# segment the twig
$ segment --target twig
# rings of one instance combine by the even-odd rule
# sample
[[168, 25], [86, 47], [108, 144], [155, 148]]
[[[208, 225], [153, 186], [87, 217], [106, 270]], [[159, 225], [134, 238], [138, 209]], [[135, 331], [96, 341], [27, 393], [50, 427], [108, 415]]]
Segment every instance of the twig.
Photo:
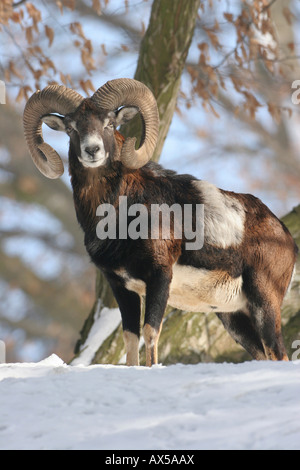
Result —
[[12, 7], [15, 8], [26, 2], [28, 0], [20, 0], [12, 4]]

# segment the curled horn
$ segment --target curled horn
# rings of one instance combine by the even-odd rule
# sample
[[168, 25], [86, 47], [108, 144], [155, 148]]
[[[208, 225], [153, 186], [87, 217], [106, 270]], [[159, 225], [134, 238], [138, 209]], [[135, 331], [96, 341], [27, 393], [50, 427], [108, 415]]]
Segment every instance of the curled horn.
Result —
[[57, 178], [63, 174], [64, 170], [63, 164], [61, 158], [51, 146], [44, 142], [42, 132], [42, 116], [51, 113], [57, 113], [63, 115], [73, 112], [80, 104], [84, 98], [74, 90], [58, 85], [49, 85], [41, 91], [35, 92], [28, 101], [25, 107], [23, 118], [24, 133], [29, 150], [34, 163], [41, 173], [47, 177], [53, 179]]
[[136, 138], [127, 138], [123, 145], [121, 153], [121, 160], [124, 165], [131, 169], [136, 169], [145, 165], [152, 157], [157, 142], [159, 127], [159, 115], [156, 101], [152, 93], [147, 86], [137, 80], [124, 78], [110, 81], [98, 89], [90, 99], [100, 108], [108, 110], [115, 110], [122, 106], [134, 106], [138, 108], [142, 118], [144, 129], [144, 136], [139, 149], [135, 149]]

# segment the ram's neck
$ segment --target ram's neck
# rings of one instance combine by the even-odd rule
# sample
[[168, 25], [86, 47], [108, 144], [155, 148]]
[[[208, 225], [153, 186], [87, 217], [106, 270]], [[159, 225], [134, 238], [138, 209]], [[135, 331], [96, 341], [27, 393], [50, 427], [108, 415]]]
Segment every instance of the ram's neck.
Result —
[[76, 155], [76, 146], [70, 142], [69, 155], [69, 171], [73, 192], [76, 212], [81, 211], [90, 215], [93, 214], [95, 215], [97, 207], [102, 203], [110, 203], [114, 195], [111, 189], [118, 187], [118, 182], [122, 176], [122, 169], [120, 161], [120, 155], [123, 143], [125, 139], [118, 131], [115, 131], [115, 136], [114, 155], [112, 159], [114, 163], [111, 167], [88, 168], [84, 168]]
[[95, 225], [97, 221], [96, 213], [99, 205], [106, 203], [114, 204], [122, 178], [121, 169], [121, 165], [118, 161], [112, 168], [99, 168], [89, 169], [83, 168], [78, 162], [72, 162], [70, 157], [69, 173], [70, 172], [74, 203], [77, 217], [80, 224], [85, 232]]

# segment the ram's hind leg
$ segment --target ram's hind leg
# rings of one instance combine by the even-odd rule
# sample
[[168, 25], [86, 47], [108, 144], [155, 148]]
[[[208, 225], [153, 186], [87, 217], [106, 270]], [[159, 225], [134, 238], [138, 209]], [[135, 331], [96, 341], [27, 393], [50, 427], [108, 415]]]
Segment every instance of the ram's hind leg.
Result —
[[261, 306], [252, 306], [250, 310], [256, 323], [258, 332], [260, 336], [267, 359], [276, 361], [280, 360], [289, 361], [285, 348], [281, 330], [281, 314], [280, 307], [274, 307], [270, 304], [265, 304]]
[[288, 261], [279, 258], [278, 263], [281, 267], [280, 272], [270, 269], [260, 270], [246, 278], [245, 286], [246, 294], [248, 301], [248, 309], [264, 348], [265, 354], [267, 359], [276, 361], [283, 360], [288, 361], [288, 357], [286, 351], [283, 340], [281, 328], [281, 306], [291, 278], [293, 267], [291, 263], [286, 267], [283, 263]]
[[263, 345], [260, 339], [259, 335], [251, 318], [247, 314], [242, 311], [231, 313], [217, 313], [218, 318], [221, 320], [225, 328], [233, 339], [238, 343], [256, 360], [265, 360], [266, 357]]
[[244, 269], [243, 276], [243, 288], [248, 301], [247, 306], [262, 342], [266, 356], [270, 360], [288, 360], [288, 358], [284, 344], [281, 329], [281, 308], [284, 297], [292, 280], [297, 254], [297, 248], [292, 237], [284, 226], [272, 219], [267, 220], [263, 218], [263, 231], [264, 237], [261, 239], [253, 239], [253, 246], [249, 245], [248, 249], [253, 249], [247, 254], [249, 265]]

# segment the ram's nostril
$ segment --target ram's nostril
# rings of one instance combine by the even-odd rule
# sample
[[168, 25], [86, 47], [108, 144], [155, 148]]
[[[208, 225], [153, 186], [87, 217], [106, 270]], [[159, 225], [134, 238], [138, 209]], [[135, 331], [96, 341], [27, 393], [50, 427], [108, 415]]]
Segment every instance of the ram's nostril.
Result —
[[95, 145], [97, 146], [93, 146], [87, 147], [85, 148], [85, 152], [91, 156], [91, 157], [95, 157], [94, 156], [99, 150], [100, 149], [99, 146]]

